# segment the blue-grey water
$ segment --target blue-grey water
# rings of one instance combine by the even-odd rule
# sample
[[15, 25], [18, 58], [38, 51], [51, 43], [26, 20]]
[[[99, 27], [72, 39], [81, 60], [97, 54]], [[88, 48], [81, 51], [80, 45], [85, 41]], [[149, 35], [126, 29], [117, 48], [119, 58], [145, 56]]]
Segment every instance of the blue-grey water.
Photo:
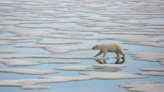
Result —
[[[131, 53], [143, 52], [164, 51], [164, 49], [158, 47], [146, 46], [127, 44], [123, 44], [124, 41], [116, 40], [80, 40], [76, 39], [58, 38], [52, 38], [44, 37], [40, 40], [33, 39], [21, 40], [24, 41], [29, 41], [24, 43], [18, 42], [13, 45], [8, 45], [0, 46], [0, 50], [11, 51], [15, 51], [17, 52], [13, 54], [26, 54], [47, 55], [66, 55], [91, 56], [91, 57], [97, 54], [99, 52], [96, 50], [74, 51], [65, 53], [56, 53], [50, 52], [42, 48], [21, 48], [18, 46], [35, 45], [40, 45], [36, 42], [40, 41], [61, 40], [70, 40], [83, 42], [79, 44], [67, 44], [70, 46], [77, 46], [92, 47], [97, 44], [108, 43], [119, 43], [123, 48], [128, 49], [123, 52], [126, 54], [125, 63], [126, 67], [117, 72], [123, 72], [134, 73], [132, 74], [144, 72], [138, 69], [147, 68], [164, 68], [159, 62], [152, 62], [139, 60], [135, 60], [135, 58], [130, 56]], [[123, 88], [118, 87], [117, 84], [122, 84], [122, 83], [139, 81], [154, 82], [160, 82], [164, 83], [164, 76], [150, 76], [146, 79], [133, 79], [111, 80], [96, 80], [80, 81], [76, 81], [61, 83], [54, 83], [38, 84], [36, 85], [50, 86], [50, 89], [34, 90], [24, 90], [17, 87], [0, 87], [0, 92], [56, 92], [131, 92]], [[95, 60], [85, 59], [60, 59], [40, 58], [19, 58], [17, 59], [36, 61], [36, 62], [45, 61], [81, 61], [81, 64], [45, 64], [30, 66], [14, 67], [10, 67], [0, 63], [0, 69], [18, 68], [25, 69], [51, 70], [54, 70], [53, 68], [64, 66], [73, 65], [78, 65], [91, 66], [99, 63]], [[38, 79], [39, 77], [52, 76], [83, 76], [78, 73], [85, 72], [97, 72], [95, 71], [69, 71], [55, 70], [60, 72], [56, 74], [36, 75], [28, 75], [9, 73], [0, 73], [0, 81], [5, 80], [9, 80], [30, 79]], [[147, 35], [137, 35], [115, 34], [102, 34], [94, 32], [82, 32], [76, 31], [58, 30], [51, 28], [42, 28], [36, 27], [38, 28], [29, 28], [39, 31], [45, 31], [68, 33], [92, 34], [94, 36], [89, 36], [87, 37], [120, 36], [124, 36], [145, 37], [151, 37]], [[76, 23], [42, 23], [38, 24], [31, 24], [25, 23], [27, 24], [5, 25], [0, 25], [0, 27], [17, 28], [24, 28], [16, 26], [31, 26], [35, 25], [36, 26], [59, 25], [70, 26], [78, 28], [99, 29], [106, 29], [102, 27], [90, 27], [82, 26]], [[59, 6], [63, 6], [63, 8], [54, 8], [59, 10], [57, 11], [66, 12], [63, 10], [68, 10], [72, 8], [67, 9], [67, 5], [75, 6], [77, 4], [78, 7], [84, 7], [78, 3], [73, 3], [73, 1], [80, 1], [78, 0], [61, 0], [63, 1], [57, 0]], [[156, 24], [164, 24], [164, 17], [162, 17], [143, 19], [129, 19], [124, 21], [141, 21], [145, 23]], [[125, 0], [126, 3], [122, 3], [118, 0], [112, 4], [117, 4], [107, 8], [109, 8], [118, 10], [123, 7], [136, 3], [135, 0], [131, 2]], [[5, 1], [0, 1], [0, 9], [2, 10], [5, 8], [14, 8], [17, 6], [10, 6], [10, 3], [12, 4], [21, 2], [21, 0], [9, 0]], [[94, 13], [78, 12], [69, 12], [69, 11], [65, 13], [72, 14], [80, 14], [85, 16], [94, 17], [101, 17], [114, 18], [111, 16], [104, 16]], [[57, 18], [53, 17], [49, 19], [55, 19], [63, 21], [85, 21], [79, 17], [63, 18]], [[115, 53], [108, 53], [106, 57], [111, 59], [105, 61], [111, 65], [117, 61]], [[0, 32], [0, 37], [14, 37], [19, 35], [8, 32]], [[39, 0], [28, 0], [26, 1], [22, 1], [23, 4], [29, 4], [33, 4], [38, 3]], [[28, 11], [21, 9], [16, 13], [21, 13], [34, 14]], [[163, 34], [159, 36], [155, 36], [155, 38], [163, 38]], [[0, 16], [3, 17], [2, 13], [10, 13], [6, 11], [1, 12]], [[53, 11], [55, 10], [49, 9], [43, 11]], [[36, 19], [40, 15], [36, 12]], [[140, 11], [132, 11], [132, 13], [137, 13]], [[5, 22], [5, 20], [2, 20], [1, 23]], [[148, 0], [151, 1], [158, 1], [156, 0]], [[111, 23], [116, 20], [111, 20]], [[42, 4], [47, 3], [43, 1]], [[12, 11], [13, 14], [17, 12]], [[50, 0], [50, 2], [56, 0]], [[5, 3], [9, 4], [9, 5], [3, 4]], [[90, 21], [92, 20], [84, 20], [86, 21]], [[14, 53], [6, 53], [8, 54], [12, 54]], [[18, 9], [20, 8], [16, 8], [16, 10]], [[36, 11], [30, 10], [34, 12]], [[100, 1], [96, 0], [94, 1]], [[119, 60], [122, 61], [122, 59]], [[82, 3], [85, 4], [87, 3]], [[120, 18], [116, 19], [117, 20]]]

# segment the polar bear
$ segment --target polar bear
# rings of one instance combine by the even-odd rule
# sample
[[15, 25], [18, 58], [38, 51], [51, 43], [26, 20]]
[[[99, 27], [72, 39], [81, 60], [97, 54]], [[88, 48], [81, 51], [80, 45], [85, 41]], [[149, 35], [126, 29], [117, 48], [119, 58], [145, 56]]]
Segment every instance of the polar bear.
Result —
[[102, 54], [103, 53], [104, 53], [103, 57], [105, 57], [108, 51], [109, 52], [115, 52], [117, 55], [117, 57], [121, 56], [119, 54], [123, 55], [123, 58], [125, 58], [125, 53], [124, 55], [123, 50], [121, 46], [122, 45], [120, 45], [116, 43], [113, 43], [109, 44], [100, 44], [96, 45], [91, 49], [95, 50], [93, 49], [100, 50], [98, 54], [93, 57], [96, 57]]

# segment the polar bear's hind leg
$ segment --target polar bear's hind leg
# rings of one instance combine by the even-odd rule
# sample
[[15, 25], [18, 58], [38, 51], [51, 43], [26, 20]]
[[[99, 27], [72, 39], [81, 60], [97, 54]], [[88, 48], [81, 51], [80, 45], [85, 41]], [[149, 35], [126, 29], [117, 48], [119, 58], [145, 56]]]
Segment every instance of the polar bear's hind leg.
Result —
[[119, 53], [117, 52], [115, 52], [118, 58], [119, 57], [120, 57]]

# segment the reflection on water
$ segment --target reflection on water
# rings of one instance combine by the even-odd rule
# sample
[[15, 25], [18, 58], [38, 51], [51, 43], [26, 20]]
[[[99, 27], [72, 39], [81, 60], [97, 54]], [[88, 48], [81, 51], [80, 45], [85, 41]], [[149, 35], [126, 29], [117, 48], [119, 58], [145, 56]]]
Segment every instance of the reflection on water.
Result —
[[[118, 57], [115, 63], [116, 64], [124, 64], [125, 62], [125, 58], [122, 59], [122, 61], [120, 61], [120, 57], [119, 59]], [[100, 60], [95, 60], [100, 64], [107, 64], [107, 61], [105, 60], [103, 60], [103, 62]]]

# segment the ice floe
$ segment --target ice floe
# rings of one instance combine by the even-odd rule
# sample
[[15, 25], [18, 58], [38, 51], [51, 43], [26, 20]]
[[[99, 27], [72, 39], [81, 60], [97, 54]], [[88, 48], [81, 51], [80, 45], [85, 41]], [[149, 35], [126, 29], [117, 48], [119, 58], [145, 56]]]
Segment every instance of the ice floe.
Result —
[[162, 92], [164, 89], [164, 84], [163, 83], [153, 82], [130, 82], [128, 83], [120, 84], [117, 86], [124, 88], [125, 88], [130, 91], [141, 92]]
[[65, 66], [53, 68], [58, 70], [73, 71], [109, 71], [113, 72], [116, 71], [114, 72], [121, 70], [122, 70], [123, 67], [127, 67], [125, 65], [117, 64], [98, 64], [90, 66], [75, 65]]
[[139, 69], [146, 72], [138, 73], [136, 74], [144, 75], [157, 76], [164, 76], [164, 68], [147, 68], [143, 69]]
[[145, 69], [141, 69], [139, 70], [146, 71], [153, 71], [164, 72], [164, 68], [143, 68]]
[[43, 61], [39, 63], [44, 64], [79, 64], [83, 62], [78, 61]]
[[164, 57], [164, 52], [156, 51], [154, 52], [141, 52], [130, 54], [133, 58], [134, 56], [136, 60], [144, 60], [152, 62], [159, 62], [164, 65], [164, 59], [163, 55]]
[[1, 41], [0, 44], [1, 45], [12, 45], [17, 44], [12, 42], [13, 41], [6, 40], [0, 40]]
[[[25, 66], [38, 65], [41, 63], [27, 60], [11, 59], [0, 59], [0, 63], [2, 63], [8, 66], [14, 67]], [[3, 56], [1, 53], [2, 57], [3, 57]], [[5, 58], [5, 57], [4, 56], [4, 58]]]
[[59, 72], [47, 70], [43, 70], [29, 69], [0, 69], [0, 72], [9, 73], [13, 73], [22, 74], [33, 75], [37, 75], [50, 74], [57, 73]]
[[95, 68], [122, 68], [126, 67], [126, 65], [120, 64], [94, 64], [96, 65], [91, 65]]
[[91, 47], [82, 47], [78, 46], [80, 47], [76, 46], [72, 46], [62, 45], [32, 45], [28, 46], [20, 46], [18, 47], [32, 48], [44, 48], [46, 50], [56, 53], [63, 53], [72, 51], [85, 50], [91, 50]]
[[156, 36], [160, 35], [164, 35], [164, 33], [158, 32], [101, 32], [99, 33], [106, 34], [122, 34], [135, 35], [148, 35], [153, 36], [158, 35]]
[[137, 45], [150, 46], [157, 47], [164, 48], [164, 44], [163, 43], [153, 42], [122, 42], [125, 44], [133, 44]]
[[61, 70], [72, 71], [90, 71], [95, 70], [93, 68], [89, 66], [75, 65], [71, 65], [69, 66], [57, 67], [53, 69]]
[[144, 75], [157, 76], [164, 76], [164, 72], [151, 71], [147, 71], [147, 72], [138, 73], [136, 74]]
[[33, 90], [46, 89], [50, 89], [50, 87], [49, 86], [45, 86], [33, 85], [25, 85], [20, 88], [22, 89], [29, 90]]
[[0, 57], [0, 59], [6, 59], [19, 58], [49, 58], [62, 59], [88, 59], [101, 60], [108, 59], [110, 58], [99, 57], [95, 57], [81, 56], [63, 56], [49, 55], [39, 55], [25, 54], [1, 54]]
[[149, 78], [146, 76], [135, 75], [131, 73], [117, 72], [85, 72], [83, 73], [79, 73], [87, 76], [94, 76], [95, 79], [101, 79], [106, 80], [104, 79], [109, 80], [122, 79], [127, 79], [140, 78]]
[[78, 44], [82, 42], [74, 41], [68, 41], [58, 40], [55, 40], [51, 41], [40, 41], [37, 43], [42, 44]]
[[83, 62], [78, 61], [42, 61], [38, 62], [26, 60], [14, 59], [0, 59], [0, 63], [2, 63], [8, 66], [15, 67], [29, 66], [37, 65], [44, 64], [79, 64]]
[[[51, 83], [59, 83], [64, 82], [77, 81], [90, 80], [94, 79], [109, 80], [113, 80], [126, 79], [141, 78], [148, 78], [147, 76], [137, 75], [136, 75], [129, 73], [113, 72], [115, 73], [109, 72], [94, 72], [92, 73], [80, 73], [82, 74], [86, 74], [83, 76], [53, 76], [41, 77], [41, 79], [29, 79], [13, 80], [4, 80], [0, 81], [0, 86], [11, 87], [25, 87], [25, 89], [37, 89], [39, 88], [39, 86], [35, 86], [36, 84]], [[34, 85], [34, 88], [33, 87], [32, 85]], [[29, 85], [31, 86], [26, 86]]]
[[0, 51], [0, 53], [16, 53], [16, 51], [7, 51], [4, 50]]

